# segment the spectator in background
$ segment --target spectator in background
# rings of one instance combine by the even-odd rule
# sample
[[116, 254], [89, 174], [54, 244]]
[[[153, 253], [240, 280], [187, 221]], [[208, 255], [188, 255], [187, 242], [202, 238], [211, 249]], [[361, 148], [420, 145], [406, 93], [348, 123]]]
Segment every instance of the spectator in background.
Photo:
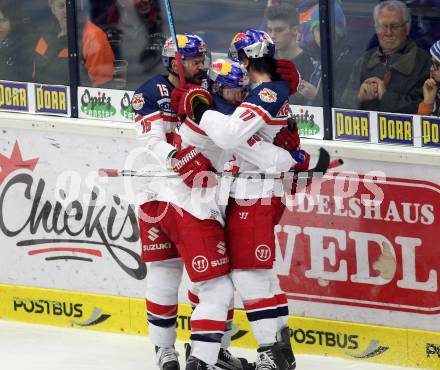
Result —
[[30, 81], [32, 69], [30, 64], [32, 47], [28, 38], [24, 37], [27, 33], [23, 28], [22, 17], [20, 10], [19, 5], [10, 1], [2, 0], [0, 7], [0, 79], [4, 80], [19, 81]]
[[[305, 48], [312, 43], [314, 38], [313, 34], [310, 30], [310, 23], [312, 19], [313, 14], [316, 10], [317, 6], [319, 8], [319, 0], [297, 0], [298, 9], [300, 26], [299, 33], [298, 43], [300, 47]], [[336, 3], [341, 7], [341, 0], [336, 0]], [[319, 9], [318, 13], [319, 15]]]
[[298, 8], [300, 25], [298, 43], [303, 48], [307, 47], [313, 40], [312, 32], [311, 34], [310, 29], [310, 21], [313, 10], [317, 5], [319, 8], [319, 0], [298, 0], [297, 3]]
[[440, 40], [433, 44], [430, 50], [432, 58], [432, 62], [430, 70], [430, 76], [425, 82], [423, 86], [423, 101], [419, 104], [418, 111], [418, 115], [431, 115], [440, 116], [440, 93], [439, 89], [440, 79]]
[[389, 112], [415, 114], [419, 103], [422, 99], [422, 86], [429, 75], [430, 63], [429, 55], [415, 44], [408, 36], [410, 31], [411, 19], [409, 8], [402, 2], [395, 0], [390, 0], [377, 4], [374, 10], [374, 17], [375, 27], [379, 42], [379, 46], [369, 50], [356, 62], [345, 91], [342, 98], [343, 108], [348, 108]]
[[[295, 8], [295, 12], [299, 20], [299, 25], [297, 28], [297, 38], [298, 44], [302, 49], [306, 46], [312, 41], [312, 37], [309, 28], [309, 23], [313, 9], [315, 5], [319, 4], [319, 0], [267, 0], [267, 8], [271, 7], [275, 7], [284, 4], [288, 4]], [[266, 30], [267, 28], [266, 22], [264, 21], [260, 28]]]
[[147, 72], [157, 63], [161, 62], [161, 46], [164, 43], [162, 25], [162, 21], [160, 13], [160, 5], [158, 0], [133, 0], [138, 17], [144, 27], [145, 33], [145, 45], [139, 56], [139, 60], [144, 66], [144, 71]]
[[[161, 0], [118, 0], [120, 18], [118, 26], [121, 31], [121, 51], [120, 56], [115, 59], [122, 59], [127, 62], [126, 89], [131, 90], [135, 90], [139, 85], [139, 76], [159, 72], [162, 68], [162, 60], [161, 51], [167, 37], [168, 30], [163, 29], [164, 25], [162, 21], [161, 12]], [[114, 43], [110, 40], [112, 47]]]
[[45, 24], [34, 50], [33, 77], [34, 81], [42, 83], [68, 85], [69, 81], [68, 53], [67, 40], [67, 25], [66, 4], [66, 0], [49, 0], [48, 2], [53, 16], [51, 20]]
[[[309, 81], [314, 69], [313, 61], [308, 53], [304, 52], [297, 44], [297, 37], [298, 15], [297, 10], [291, 5], [287, 3], [282, 3], [277, 5], [273, 5], [267, 8], [265, 12], [265, 19], [267, 23], [267, 33], [270, 35], [276, 46], [276, 57], [286, 59], [293, 61], [301, 75], [301, 77], [304, 81], [301, 86], [305, 88], [302, 90], [305, 95], [307, 91], [306, 84], [310, 86]], [[306, 96], [299, 93], [290, 98], [290, 103], [302, 105], [306, 104]], [[314, 99], [316, 93], [310, 98]]]
[[[309, 55], [312, 62], [312, 72], [307, 76], [303, 77], [300, 88], [297, 95], [303, 96], [306, 105], [322, 105], [322, 90], [321, 81], [322, 73], [321, 58], [319, 5], [314, 6], [309, 23], [310, 31], [313, 37], [312, 42], [303, 50]], [[334, 8], [334, 39], [332, 45], [333, 75], [333, 88], [335, 92], [334, 96], [336, 105], [339, 105], [339, 98], [345, 87], [347, 70], [351, 70], [351, 48], [346, 37], [346, 19], [343, 10], [338, 1], [335, 1]]]
[[[90, 0], [90, 17], [86, 20], [83, 31], [82, 42], [82, 53], [83, 61], [91, 86], [96, 87], [111, 87], [110, 83], [113, 78], [115, 56], [106, 34], [103, 28], [115, 21], [117, 9], [115, 0]], [[80, 82], [84, 85], [84, 81]]]

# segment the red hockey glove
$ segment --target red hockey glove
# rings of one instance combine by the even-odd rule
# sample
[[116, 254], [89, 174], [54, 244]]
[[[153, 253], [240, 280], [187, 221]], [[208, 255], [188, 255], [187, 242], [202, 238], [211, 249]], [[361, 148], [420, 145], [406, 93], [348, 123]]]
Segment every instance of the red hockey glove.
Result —
[[301, 79], [301, 77], [294, 63], [287, 59], [279, 59], [276, 61], [277, 67], [276, 71], [280, 76], [281, 78], [289, 83], [289, 95], [294, 95], [298, 91]]
[[184, 117], [180, 117], [178, 113], [179, 105], [180, 101], [187, 92], [189, 88], [190, 84], [185, 84], [185, 85], [177, 87], [176, 87], [172, 90], [171, 97], [171, 109], [178, 114], [180, 122], [184, 120]]
[[190, 146], [176, 153], [173, 163], [173, 170], [181, 175], [186, 185], [192, 188], [201, 188], [212, 187], [217, 184], [215, 177], [210, 170], [213, 167], [209, 159], [203, 156], [199, 150], [193, 146]]
[[299, 147], [300, 143], [300, 138], [298, 132], [298, 130], [295, 126], [293, 133], [288, 127], [284, 127], [277, 133], [274, 139], [273, 144], [277, 146], [290, 152], [296, 151]]
[[200, 86], [194, 85], [185, 85], [185, 87], [173, 89], [171, 96], [171, 106], [177, 113], [180, 118], [187, 116], [196, 123], [199, 123], [204, 112], [212, 106], [212, 97], [208, 90]]

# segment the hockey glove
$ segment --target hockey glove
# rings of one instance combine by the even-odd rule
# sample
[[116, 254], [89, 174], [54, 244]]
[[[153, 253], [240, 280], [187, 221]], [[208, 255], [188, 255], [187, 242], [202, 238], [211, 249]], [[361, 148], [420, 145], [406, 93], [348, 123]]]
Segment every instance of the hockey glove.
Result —
[[187, 116], [196, 123], [199, 123], [204, 112], [212, 106], [212, 97], [207, 89], [196, 85], [186, 85], [186, 90], [184, 93], [182, 88], [175, 88], [172, 93], [171, 98], [171, 107], [175, 108], [180, 120], [183, 116]]
[[297, 163], [294, 165], [293, 170], [295, 172], [303, 172], [308, 170], [309, 169], [310, 159], [310, 154], [305, 151], [301, 149], [302, 150], [297, 150], [293, 152], [291, 152], [291, 154], [293, 158]]
[[301, 77], [294, 63], [287, 59], [279, 59], [276, 61], [277, 65], [276, 72], [280, 75], [281, 79], [285, 80], [289, 85], [289, 95], [292, 96], [298, 91], [301, 79]]
[[300, 143], [300, 138], [298, 132], [298, 130], [295, 126], [293, 133], [288, 127], [283, 127], [276, 135], [274, 139], [273, 144], [277, 146], [290, 152], [296, 151], [299, 147]]
[[213, 167], [209, 159], [203, 156], [199, 150], [193, 146], [190, 146], [178, 152], [174, 155], [173, 166], [173, 170], [181, 175], [185, 184], [191, 188], [203, 188], [216, 186], [217, 182], [214, 175], [210, 171]]
[[[295, 176], [292, 179], [292, 183], [287, 182], [287, 185], [291, 186], [290, 190], [290, 194], [294, 195], [296, 193], [298, 185], [298, 173], [307, 171], [309, 169], [310, 161], [310, 154], [304, 150], [300, 149], [290, 153], [290, 154], [297, 163], [293, 166], [292, 170], [295, 172]], [[312, 182], [312, 180], [308, 178], [305, 187], [309, 187]]]
[[185, 84], [185, 85], [177, 87], [176, 87], [172, 90], [171, 97], [171, 110], [178, 114], [178, 118], [182, 123], [185, 117], [183, 115], [183, 117], [178, 113], [179, 107], [179, 103], [180, 101], [187, 92], [189, 88], [190, 84]]

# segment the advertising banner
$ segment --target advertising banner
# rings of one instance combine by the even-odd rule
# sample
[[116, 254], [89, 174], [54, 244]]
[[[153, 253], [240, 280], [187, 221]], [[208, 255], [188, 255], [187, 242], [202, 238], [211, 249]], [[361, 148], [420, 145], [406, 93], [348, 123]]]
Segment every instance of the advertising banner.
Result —
[[350, 111], [342, 110], [334, 110], [335, 122], [335, 139], [372, 142], [371, 141], [370, 114], [369, 112]]
[[4, 81], [0, 81], [0, 109], [5, 110], [12, 111], [25, 112], [29, 112], [29, 100], [28, 87], [26, 83], [20, 83]]
[[379, 143], [386, 143], [397, 144], [412, 145], [414, 144], [413, 123], [413, 117], [408, 115], [399, 115], [387, 113], [378, 113], [378, 121]]
[[134, 113], [131, 107], [131, 102], [134, 92], [132, 91], [116, 90], [85, 87], [78, 87], [78, 97], [79, 111], [78, 113], [80, 118], [99, 119], [122, 122], [134, 122]]
[[440, 148], [440, 118], [436, 117], [421, 117], [422, 137], [422, 146], [427, 147]]
[[51, 114], [64, 115], [69, 115], [70, 109], [70, 104], [68, 96], [68, 88], [65, 86], [57, 86], [36, 84], [34, 85], [35, 99], [35, 113]]
[[394, 144], [418, 147], [439, 147], [439, 120], [434, 117], [422, 117], [417, 115], [399, 114], [371, 111], [362, 111], [333, 108], [333, 138], [336, 140], [343, 140], [360, 141], [383, 144]]
[[63, 116], [70, 116], [70, 91], [67, 86], [55, 85], [49, 85], [29, 83], [25, 83], [6, 81], [0, 81], [0, 110], [16, 112]]
[[440, 186], [432, 182], [393, 178], [375, 179], [363, 176], [351, 179], [352, 193], [349, 197], [339, 191], [348, 182], [346, 175], [332, 174], [321, 180], [319, 193], [297, 193], [297, 204], [285, 213], [278, 227], [282, 258], [279, 270], [282, 288], [293, 299], [336, 304], [355, 307], [362, 307], [436, 315], [440, 314], [440, 301], [439, 286], [440, 260], [436, 257], [440, 252], [436, 234], [433, 230], [440, 230]]
[[0, 175], [0, 283], [81, 291], [85, 292], [143, 297], [145, 288], [146, 265], [140, 261], [139, 233], [135, 206], [124, 198], [122, 180], [99, 177], [98, 168], [113, 166], [121, 169], [128, 150], [135, 146], [135, 141], [127, 139], [119, 139], [117, 146], [112, 138], [40, 131], [4, 129], [1, 136]]
[[305, 137], [319, 139], [323, 139], [324, 135], [324, 126], [323, 107], [318, 107], [308, 106], [290, 105], [293, 116], [296, 120], [299, 133], [300, 137]]

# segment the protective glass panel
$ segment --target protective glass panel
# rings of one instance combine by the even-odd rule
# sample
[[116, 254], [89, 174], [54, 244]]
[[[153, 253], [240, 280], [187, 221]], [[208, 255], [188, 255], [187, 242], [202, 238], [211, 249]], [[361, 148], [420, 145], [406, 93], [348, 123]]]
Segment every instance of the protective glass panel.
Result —
[[[335, 105], [342, 108], [410, 114], [417, 114], [420, 102], [424, 100], [423, 86], [432, 73], [430, 49], [434, 42], [440, 39], [440, 1], [436, 0], [376, 1], [365, 1], [342, 1], [334, 20], [337, 28], [340, 23], [340, 14], [344, 12], [346, 20], [346, 36], [351, 47], [340, 51], [337, 46], [333, 48], [333, 73]], [[440, 81], [440, 73], [437, 80]]]
[[[167, 72], [162, 63], [161, 53], [163, 44], [170, 35], [163, 1], [153, 0], [77, 0], [79, 51], [81, 61], [80, 70], [80, 86], [88, 86], [134, 90], [148, 79], [157, 74], [166, 74]], [[181, 33], [188, 32], [197, 34], [203, 38], [214, 57], [219, 55], [226, 56], [230, 40], [242, 28], [265, 28], [264, 13], [267, 6], [267, 1], [242, 0], [244, 1], [180, 0], [172, 2], [176, 32]]]
[[0, 5], [0, 79], [19, 81], [31, 81], [50, 84], [69, 84], [66, 5], [65, 0], [43, 0], [23, 1], [1, 0]]
[[271, 36], [276, 44], [277, 50], [276, 57], [292, 60], [295, 64], [300, 73], [302, 78], [299, 90], [295, 96], [291, 97], [290, 102], [297, 105], [316, 106], [322, 106], [322, 91], [321, 78], [322, 74], [320, 40], [319, 9], [319, 0], [310, 0], [306, 1], [268, 1], [268, 6], [264, 14], [264, 23], [270, 36]]

